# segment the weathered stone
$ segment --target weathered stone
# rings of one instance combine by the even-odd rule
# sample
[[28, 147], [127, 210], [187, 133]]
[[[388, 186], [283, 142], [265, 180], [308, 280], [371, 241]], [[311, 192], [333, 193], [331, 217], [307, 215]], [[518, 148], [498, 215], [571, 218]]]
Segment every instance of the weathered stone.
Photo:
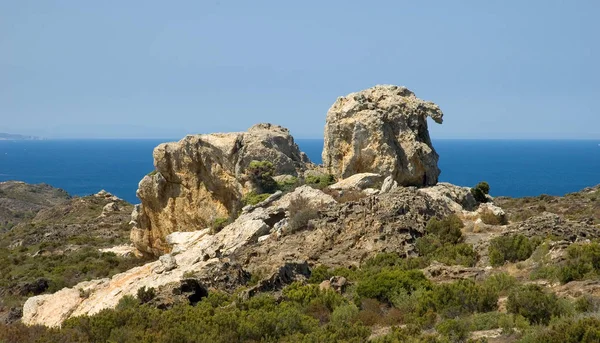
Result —
[[167, 254], [160, 256], [159, 260], [161, 264], [155, 271], [155, 272], [160, 274], [161, 273], [170, 271], [176, 268], [177, 268], [177, 263], [174, 257], [170, 254]]
[[425, 276], [432, 280], [442, 282], [453, 281], [463, 279], [479, 280], [486, 276], [488, 271], [484, 268], [474, 267], [466, 267], [457, 265], [451, 266], [447, 266], [434, 260], [430, 265], [422, 270]]
[[302, 186], [298, 187], [292, 192], [286, 194], [280, 199], [274, 202], [273, 206], [277, 208], [289, 208], [290, 203], [293, 199], [302, 198], [307, 199], [311, 206], [326, 207], [329, 205], [335, 204], [336, 202], [334, 198], [320, 190], [311, 187], [307, 185]]
[[132, 222], [134, 226], [131, 233], [131, 240], [139, 250], [150, 254], [159, 255], [169, 250], [164, 238], [172, 232], [200, 230], [209, 227], [216, 219], [229, 217], [241, 210], [241, 197], [252, 188], [245, 176], [246, 167], [254, 160], [273, 162], [275, 174], [285, 174], [294, 175], [304, 170], [309, 160], [300, 151], [286, 128], [269, 124], [259, 124], [250, 128], [247, 132], [188, 136], [178, 142], [161, 144], [154, 151], [154, 160], [156, 172], [143, 178], [139, 185], [137, 194], [143, 204], [132, 212]]
[[398, 187], [398, 183], [391, 177], [393, 176], [387, 176], [384, 180], [381, 187], [381, 193], [385, 193], [390, 191]]
[[589, 239], [600, 238], [600, 230], [592, 226], [584, 225], [580, 223], [569, 221], [554, 213], [545, 212], [541, 214], [530, 218], [522, 222], [511, 224], [508, 226], [504, 233], [507, 234], [519, 233], [529, 237], [533, 237], [537, 236], [544, 237], [557, 237], [568, 241], [573, 242]]
[[361, 173], [359, 174], [355, 174], [332, 185], [328, 188], [339, 190], [347, 190], [351, 189], [362, 190], [369, 188], [373, 188], [382, 181], [381, 175], [372, 173]]
[[425, 187], [419, 190], [425, 193], [436, 199], [446, 202], [455, 212], [459, 212], [463, 210], [471, 211], [476, 210], [477, 202], [470, 191], [470, 188], [458, 186], [443, 182], [431, 187]]
[[368, 172], [391, 176], [399, 185], [436, 185], [440, 172], [437, 165], [438, 157], [431, 143], [427, 123], [428, 116], [438, 123], [442, 123], [443, 114], [436, 104], [418, 99], [414, 93], [404, 87], [384, 85], [371, 88], [339, 98], [328, 111], [325, 130], [325, 143], [323, 153], [323, 163], [328, 172], [341, 179], [349, 177], [355, 174]]

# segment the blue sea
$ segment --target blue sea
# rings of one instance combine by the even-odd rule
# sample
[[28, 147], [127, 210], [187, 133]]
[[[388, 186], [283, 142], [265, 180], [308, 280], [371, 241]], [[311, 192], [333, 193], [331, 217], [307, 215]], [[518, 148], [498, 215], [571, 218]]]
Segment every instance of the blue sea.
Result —
[[[433, 140], [434, 146], [440, 156], [439, 166], [442, 171], [439, 180], [459, 185], [471, 186], [485, 179], [491, 186], [491, 194], [495, 196], [536, 196], [541, 194], [560, 195], [580, 190], [600, 183], [600, 141], [583, 140]], [[140, 202], [135, 195], [138, 183], [147, 173], [153, 170], [152, 152], [154, 147], [167, 140], [47, 140], [43, 141], [0, 141], [0, 181], [17, 180], [33, 183], [46, 183], [66, 190], [72, 195], [89, 195], [104, 189], [132, 203]], [[323, 140], [296, 139], [296, 141], [315, 163], [320, 163]]]

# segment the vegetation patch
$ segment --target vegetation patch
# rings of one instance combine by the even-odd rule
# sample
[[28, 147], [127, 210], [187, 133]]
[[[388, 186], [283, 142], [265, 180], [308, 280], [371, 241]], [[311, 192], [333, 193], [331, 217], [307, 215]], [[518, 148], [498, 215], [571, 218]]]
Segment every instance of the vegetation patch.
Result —
[[488, 200], [486, 196], [487, 195], [489, 194], [490, 188], [489, 184], [487, 182], [483, 181], [481, 182], [480, 182], [474, 187], [470, 190], [475, 200], [481, 203], [486, 203]]
[[461, 229], [464, 225], [462, 221], [455, 215], [451, 215], [441, 220], [434, 217], [428, 223], [425, 230], [426, 234], [416, 240], [415, 246], [420, 255], [430, 261], [433, 260], [449, 265], [457, 265], [474, 266], [478, 259], [478, 255], [469, 244], [463, 243], [464, 239]]
[[290, 214], [286, 233], [293, 233], [303, 229], [310, 228], [310, 220], [318, 218], [318, 211], [317, 207], [312, 204], [309, 199], [299, 196], [291, 199], [288, 209]]
[[310, 186], [314, 188], [321, 189], [323, 189], [335, 183], [336, 181], [335, 177], [333, 175], [329, 174], [324, 174], [326, 175], [309, 175], [305, 177], [305, 183]]
[[506, 261], [513, 262], [523, 261], [529, 258], [542, 240], [535, 238], [530, 239], [523, 235], [517, 234], [518, 235], [502, 236], [498, 237], [491, 240], [488, 252], [491, 265], [496, 267], [503, 265]]

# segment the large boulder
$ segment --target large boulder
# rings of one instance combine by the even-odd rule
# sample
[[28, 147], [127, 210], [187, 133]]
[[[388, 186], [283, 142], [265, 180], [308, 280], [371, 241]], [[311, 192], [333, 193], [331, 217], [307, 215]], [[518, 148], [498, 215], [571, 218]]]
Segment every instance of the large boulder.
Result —
[[438, 156], [432, 145], [428, 131], [427, 117], [431, 117], [436, 122], [442, 124], [443, 113], [436, 104], [417, 98], [413, 92], [404, 87], [381, 85], [339, 98], [328, 111], [325, 129], [325, 143], [322, 157], [325, 168], [339, 179], [344, 179], [355, 174], [369, 172], [385, 176], [390, 175], [401, 185], [410, 186], [436, 185], [440, 171], [437, 166]]
[[143, 178], [139, 184], [137, 195], [141, 203], [132, 214], [133, 229], [131, 233], [131, 241], [142, 252], [159, 255], [169, 250], [164, 238], [170, 233], [199, 230], [208, 227], [218, 218], [226, 218], [240, 210], [242, 197], [252, 188], [245, 175], [245, 170], [253, 160], [272, 162], [276, 174], [296, 175], [306, 168], [306, 164], [310, 162], [305, 154], [301, 152], [287, 129], [280, 126], [268, 124], [259, 124], [252, 127], [246, 132], [190, 135], [178, 142], [160, 144], [154, 151], [153, 155], [156, 172]]

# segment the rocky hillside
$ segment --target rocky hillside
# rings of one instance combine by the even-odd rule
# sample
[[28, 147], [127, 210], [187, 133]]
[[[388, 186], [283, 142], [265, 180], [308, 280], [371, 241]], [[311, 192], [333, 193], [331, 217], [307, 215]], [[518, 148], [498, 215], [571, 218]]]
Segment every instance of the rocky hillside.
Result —
[[[143, 203], [133, 210], [131, 238], [136, 247], [147, 255], [161, 255], [158, 259], [114, 275], [110, 273], [46, 294], [30, 297], [23, 307], [22, 324], [0, 327], [0, 339], [22, 342], [37, 336], [43, 341], [120, 342], [324, 342], [597, 342], [600, 335], [600, 253], [597, 187], [563, 197], [509, 198], [492, 199], [487, 182], [462, 187], [438, 182], [437, 156], [428, 137], [426, 116], [441, 122], [442, 112], [435, 104], [420, 100], [404, 87], [379, 86], [338, 99], [327, 115], [324, 167], [312, 165], [298, 149], [288, 131], [280, 126], [259, 123], [247, 132], [189, 136], [179, 142], [160, 145], [154, 152], [156, 170], [140, 182], [138, 193]], [[103, 212], [124, 208], [121, 204], [104, 205]], [[96, 234], [109, 240], [110, 230]], [[25, 232], [24, 224], [10, 232]], [[36, 218], [44, 223], [42, 211]]]
[[0, 182], [0, 232], [9, 230], [19, 223], [32, 218], [41, 210], [64, 202], [69, 199], [69, 195], [64, 191], [45, 184], [32, 185], [16, 181], [10, 181], [6, 182]]
[[17, 209], [27, 211], [28, 215], [19, 217], [19, 222], [7, 231], [0, 233], [0, 322], [9, 322], [18, 319], [22, 312], [22, 305], [28, 296], [57, 291], [64, 287], [72, 286], [86, 279], [109, 276], [148, 261], [134, 257], [135, 249], [128, 243], [131, 227], [129, 223], [132, 205], [104, 191], [92, 196], [70, 198], [66, 192], [46, 185], [30, 185], [19, 182], [1, 183], [8, 200], [2, 204], [8, 204], [12, 213]]

